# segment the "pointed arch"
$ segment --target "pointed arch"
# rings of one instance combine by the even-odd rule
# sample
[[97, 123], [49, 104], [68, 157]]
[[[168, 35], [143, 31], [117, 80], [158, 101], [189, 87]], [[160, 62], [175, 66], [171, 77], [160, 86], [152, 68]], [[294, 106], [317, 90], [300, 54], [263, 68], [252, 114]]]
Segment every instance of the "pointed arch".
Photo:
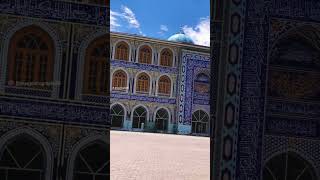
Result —
[[[21, 29], [14, 33], [10, 39], [8, 55], [7, 60], [8, 61], [7, 68], [7, 85], [21, 86], [18, 82], [23, 82], [29, 84], [22, 84], [23, 87], [42, 89], [52, 89], [52, 86], [47, 86], [45, 82], [49, 82], [53, 81], [54, 76], [54, 72], [55, 48], [54, 42], [50, 35], [44, 30], [38, 26], [34, 25], [30, 25]], [[33, 85], [32, 82], [43, 82], [43, 85]]]
[[114, 103], [110, 106], [111, 108], [110, 112], [111, 116], [111, 127], [122, 128], [123, 128], [123, 126], [127, 113], [126, 107], [121, 103], [115, 102], [117, 103]]
[[315, 170], [311, 163], [306, 160], [299, 154], [293, 151], [287, 151], [282, 153], [278, 153], [268, 159], [264, 165], [263, 174], [263, 180], [279, 180], [277, 179], [286, 180], [315, 180], [317, 179], [317, 175]]
[[167, 75], [163, 75], [161, 76], [160, 76], [157, 82], [157, 95], [167, 96], [171, 96], [172, 92], [172, 83], [173, 85], [171, 78]]
[[141, 72], [140, 73], [136, 75], [135, 82], [135, 93], [150, 94], [151, 90], [151, 76], [146, 72], [143, 71]]
[[83, 92], [87, 94], [105, 95], [109, 95], [109, 64], [108, 59], [110, 51], [109, 48], [109, 43], [107, 35], [106, 35], [99, 37], [94, 40], [91, 42], [86, 50], [85, 60], [84, 67], [85, 68], [84, 73], [84, 83]]
[[199, 109], [192, 113], [192, 133], [195, 134], [208, 134], [209, 132], [209, 122], [210, 120], [209, 115], [206, 111]]
[[173, 62], [174, 56], [172, 50], [169, 49], [169, 48], [165, 48], [161, 50], [160, 54], [160, 58], [159, 65], [162, 66], [171, 67], [173, 66]]
[[169, 122], [171, 121], [171, 113], [169, 109], [165, 107], [158, 107], [154, 112], [154, 118], [156, 125], [156, 129], [162, 131], [167, 131], [168, 129]]
[[149, 119], [149, 109], [144, 105], [142, 104], [138, 104], [140, 105], [136, 105], [132, 110], [131, 116], [132, 122], [132, 128], [134, 128], [138, 129], [142, 128], [142, 124], [143, 122], [145, 126], [146, 125]]
[[153, 49], [151, 48], [152, 47], [146, 44], [142, 44], [144, 45], [139, 46], [138, 51], [138, 61], [139, 63], [148, 64], [153, 64], [153, 58], [154, 60], [153, 53]]
[[128, 43], [122, 40], [123, 41], [120, 41], [115, 44], [114, 59], [119, 60], [129, 61], [130, 55], [130, 47]]
[[[0, 140], [0, 146], [1, 148], [6, 147], [7, 144], [9, 144], [15, 140], [19, 139], [24, 141], [25, 142], [29, 139], [33, 141], [37, 146], [37, 143], [42, 150], [43, 150], [44, 164], [44, 180], [50, 180], [52, 179], [53, 163], [53, 154], [51, 146], [45, 137], [39, 133], [33, 130], [28, 127], [22, 127], [24, 128], [19, 128], [8, 132], [1, 137]], [[25, 164], [29, 165], [35, 157], [36, 158], [38, 157], [36, 156], [41, 154], [36, 154], [32, 157], [30, 162], [29, 162]], [[28, 148], [29, 147], [24, 147], [23, 150], [23, 154], [25, 155]], [[5, 151], [3, 150], [5, 149], [0, 149], [0, 156], [2, 156]]]
[[[0, 59], [1, 67], [5, 67], [2, 72], [1, 70], [0, 83], [1, 81], [0, 91], [3, 91], [8, 79], [8, 68], [9, 62], [8, 62], [10, 47], [9, 49], [10, 41], [14, 35], [15, 34], [21, 29], [33, 26], [41, 29], [47, 33], [51, 38], [53, 42], [54, 50], [54, 58], [53, 63], [54, 61], [53, 74], [53, 80], [55, 81], [59, 81], [61, 76], [60, 72], [61, 68], [62, 52], [62, 46], [61, 38], [56, 30], [49, 25], [49, 24], [30, 19], [29, 20], [23, 19], [24, 20], [19, 20], [19, 21], [8, 28], [4, 33], [5, 35], [3, 40], [3, 44], [4, 44], [2, 56]], [[52, 86], [51, 96], [54, 97], [58, 96], [59, 88], [59, 86]]]
[[122, 91], [126, 92], [128, 91], [128, 87], [129, 79], [128, 74], [125, 70], [121, 69], [119, 69], [115, 70], [112, 74], [112, 91]]
[[[107, 166], [110, 166], [110, 162], [107, 160], [110, 159], [109, 154], [109, 150], [110, 144], [107, 137], [104, 135], [98, 135], [96, 136], [92, 136], [85, 138], [80, 141], [73, 147], [71, 155], [69, 157], [67, 164], [67, 180], [74, 180], [75, 177], [80, 174], [85, 174], [86, 176], [87, 177], [92, 178], [97, 175], [100, 174], [104, 177], [108, 176], [110, 172], [106, 172], [108, 168]], [[78, 161], [83, 158], [79, 158], [79, 154], [88, 147], [92, 147], [92, 145], [97, 145], [101, 147], [102, 145], [102, 148], [96, 148], [95, 153], [88, 153], [88, 157], [89, 157], [94, 154], [94, 158], [97, 158], [97, 156], [100, 156], [100, 160], [99, 163], [100, 167], [96, 169], [98, 171], [94, 172], [79, 172], [76, 166], [77, 164], [81, 164]], [[86, 170], [93, 170], [93, 168], [89, 168]], [[83, 162], [89, 165], [90, 166], [91, 165], [85, 162]], [[97, 172], [99, 171], [104, 171], [102, 172]], [[86, 179], [89, 180], [91, 179]]]

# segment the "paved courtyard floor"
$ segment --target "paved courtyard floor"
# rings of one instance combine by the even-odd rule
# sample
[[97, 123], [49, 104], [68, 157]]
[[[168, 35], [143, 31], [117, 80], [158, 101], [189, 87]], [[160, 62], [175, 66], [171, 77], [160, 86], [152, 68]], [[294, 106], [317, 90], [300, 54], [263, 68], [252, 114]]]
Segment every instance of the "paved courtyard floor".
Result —
[[209, 149], [209, 137], [200, 137], [176, 135], [145, 133], [133, 132], [111, 131], [111, 180], [209, 180], [210, 168]]

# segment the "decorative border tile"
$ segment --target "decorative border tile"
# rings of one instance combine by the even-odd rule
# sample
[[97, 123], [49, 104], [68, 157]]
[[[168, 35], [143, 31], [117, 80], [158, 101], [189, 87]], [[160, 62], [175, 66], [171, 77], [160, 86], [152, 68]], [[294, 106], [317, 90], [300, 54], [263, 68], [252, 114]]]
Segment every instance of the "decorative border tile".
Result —
[[24, 1], [26, 0], [3, 0], [0, 5], [0, 13], [3, 14], [15, 15], [29, 17], [62, 21], [65, 22], [80, 23], [93, 25], [104, 26], [108, 26], [107, 11], [107, 7], [101, 7], [90, 5], [82, 4], [71, 2], [60, 1], [40, 0]]

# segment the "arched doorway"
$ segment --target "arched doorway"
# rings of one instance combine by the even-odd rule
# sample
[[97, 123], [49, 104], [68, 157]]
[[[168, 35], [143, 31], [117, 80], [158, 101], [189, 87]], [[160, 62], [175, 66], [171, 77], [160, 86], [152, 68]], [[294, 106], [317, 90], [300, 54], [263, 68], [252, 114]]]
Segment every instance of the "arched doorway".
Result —
[[[133, 112], [132, 127], [133, 128], [135, 128], [140, 129], [145, 127], [142, 126], [145, 126], [147, 119], [147, 111], [144, 107], [140, 106], [141, 107], [137, 107]], [[143, 124], [145, 125], [142, 125]]]
[[314, 171], [311, 165], [297, 154], [292, 152], [287, 152], [282, 154], [281, 154], [274, 157], [268, 161], [265, 165], [263, 172], [263, 180], [316, 180], [316, 176]]
[[89, 144], [81, 149], [78, 153], [74, 163], [75, 163], [73, 180], [105, 180], [109, 179], [109, 170], [110, 166], [109, 159], [109, 148], [107, 144], [103, 142], [97, 141], [94, 142]]
[[45, 180], [46, 166], [46, 159], [45, 152], [41, 144], [30, 136], [23, 134], [17, 136], [6, 143], [0, 152], [0, 179], [7, 180], [19, 180], [24, 179], [41, 180]]
[[201, 110], [198, 110], [194, 112], [192, 116], [192, 133], [195, 134], [208, 134], [209, 122], [209, 116], [205, 111]]
[[124, 127], [123, 126], [123, 122], [125, 117], [125, 111], [123, 107], [121, 105], [117, 104], [113, 106], [112, 105], [111, 112], [111, 127], [120, 128]]
[[169, 118], [169, 114], [167, 110], [163, 108], [159, 109], [156, 113], [155, 121], [156, 125], [156, 129], [160, 131], [166, 131], [168, 128]]

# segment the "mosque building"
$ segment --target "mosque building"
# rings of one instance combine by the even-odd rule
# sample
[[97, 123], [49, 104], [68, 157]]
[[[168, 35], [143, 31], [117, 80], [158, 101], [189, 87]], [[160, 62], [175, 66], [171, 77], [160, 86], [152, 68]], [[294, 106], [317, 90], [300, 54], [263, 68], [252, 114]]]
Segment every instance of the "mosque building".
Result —
[[150, 38], [129, 34], [112, 32], [111, 35], [111, 68], [110, 73], [111, 81], [110, 85], [111, 93], [111, 125], [113, 129], [136, 131], [140, 131], [183, 134], [202, 135], [209, 136], [209, 102], [210, 60], [209, 47], [195, 45], [190, 37], [181, 32], [173, 35], [167, 40], [162, 40]]

